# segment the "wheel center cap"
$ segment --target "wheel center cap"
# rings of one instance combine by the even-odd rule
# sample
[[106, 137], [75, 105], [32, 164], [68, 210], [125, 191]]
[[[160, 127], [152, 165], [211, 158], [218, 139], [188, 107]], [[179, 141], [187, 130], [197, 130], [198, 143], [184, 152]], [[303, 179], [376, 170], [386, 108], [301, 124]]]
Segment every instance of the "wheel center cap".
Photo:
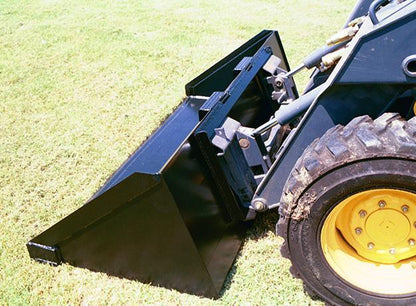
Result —
[[367, 220], [365, 225], [365, 229], [368, 235], [373, 239], [376, 244], [379, 243], [393, 245], [401, 242], [408, 237], [411, 230], [411, 226], [407, 218], [401, 213], [396, 210], [392, 209], [382, 209], [374, 212], [369, 216]]

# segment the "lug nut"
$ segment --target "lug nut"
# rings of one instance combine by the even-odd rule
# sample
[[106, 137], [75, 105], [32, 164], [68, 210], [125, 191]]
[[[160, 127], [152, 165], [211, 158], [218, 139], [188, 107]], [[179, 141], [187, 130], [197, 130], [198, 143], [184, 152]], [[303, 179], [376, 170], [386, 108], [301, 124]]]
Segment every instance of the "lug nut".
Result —
[[356, 229], [355, 227], [355, 232], [358, 236], [359, 235], [362, 233], [362, 229], [358, 227]]
[[391, 248], [389, 251], [390, 254], [392, 255], [396, 254], [396, 249], [395, 248]]
[[407, 213], [409, 211], [409, 207], [407, 205], [403, 205], [401, 208], [402, 212]]
[[416, 243], [414, 239], [409, 239], [408, 242], [409, 246], [415, 246]]
[[386, 206], [386, 202], [383, 200], [382, 200], [378, 202], [378, 206], [381, 208], [384, 208]]
[[372, 250], [372, 248], [373, 250], [375, 246], [374, 243], [371, 242], [367, 244], [368, 249]]
[[359, 212], [359, 216], [362, 218], [365, 218], [367, 214], [368, 213], [364, 210], [360, 210]]

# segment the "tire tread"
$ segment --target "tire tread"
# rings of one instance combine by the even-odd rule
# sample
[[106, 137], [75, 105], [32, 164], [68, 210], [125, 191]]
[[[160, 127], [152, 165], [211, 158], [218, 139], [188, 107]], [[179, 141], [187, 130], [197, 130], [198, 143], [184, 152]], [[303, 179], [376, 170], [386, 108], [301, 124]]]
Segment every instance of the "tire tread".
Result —
[[[287, 242], [289, 219], [299, 221], [307, 217], [311, 207], [314, 203], [313, 195], [308, 195], [304, 193], [315, 180], [341, 165], [359, 160], [382, 157], [398, 157], [416, 159], [416, 116], [406, 122], [398, 113], [386, 113], [374, 120], [366, 115], [354, 118], [346, 126], [338, 125], [330, 129], [320, 138], [316, 139], [310, 144], [296, 163], [285, 185], [280, 202], [279, 213], [280, 217], [276, 225], [276, 233], [285, 239], [281, 249], [282, 256], [291, 260], [290, 250]], [[299, 274], [293, 264], [291, 269], [293, 276], [299, 278]], [[306, 290], [315, 294], [313, 289], [306, 286]], [[309, 200], [302, 202], [305, 197]]]

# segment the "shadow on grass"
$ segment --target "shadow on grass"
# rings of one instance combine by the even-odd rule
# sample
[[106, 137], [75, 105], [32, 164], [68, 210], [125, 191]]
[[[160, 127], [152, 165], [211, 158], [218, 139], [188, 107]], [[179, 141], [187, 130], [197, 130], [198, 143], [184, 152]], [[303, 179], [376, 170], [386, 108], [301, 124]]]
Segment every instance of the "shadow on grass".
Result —
[[268, 212], [262, 213], [258, 215], [253, 223], [247, 232], [245, 240], [257, 240], [265, 238], [271, 232], [275, 233], [275, 227], [278, 220], [279, 216], [277, 209]]
[[[259, 214], [256, 218], [252, 223], [247, 231], [243, 244], [236, 259], [229, 272], [222, 288], [219, 294], [220, 300], [230, 288], [233, 279], [237, 271], [236, 262], [240, 255], [245, 244], [248, 240], [252, 240], [257, 241], [265, 238], [270, 235], [270, 231], [271, 232], [275, 233], [275, 227], [278, 220], [279, 216], [277, 209], [269, 212]], [[276, 249], [281, 246], [276, 245]]]

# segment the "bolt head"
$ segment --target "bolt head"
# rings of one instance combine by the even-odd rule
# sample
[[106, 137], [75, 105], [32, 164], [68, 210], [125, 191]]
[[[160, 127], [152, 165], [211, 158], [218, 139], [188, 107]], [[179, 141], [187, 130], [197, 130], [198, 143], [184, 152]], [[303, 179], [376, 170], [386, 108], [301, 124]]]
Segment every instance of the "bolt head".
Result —
[[283, 88], [283, 81], [281, 79], [277, 78], [276, 77], [275, 82], [276, 87], [280, 88], [278, 89]]
[[355, 228], [355, 232], [358, 236], [359, 235], [362, 233], [362, 229], [360, 227], [356, 227], [358, 228]]
[[375, 246], [374, 243], [371, 242], [367, 244], [368, 249], [372, 250], [372, 248], [373, 250]]
[[359, 216], [362, 218], [365, 218], [367, 214], [368, 213], [364, 210], [360, 210], [359, 212]]
[[390, 254], [392, 255], [396, 254], [396, 249], [395, 248], [391, 248], [389, 251]]
[[409, 246], [415, 246], [416, 245], [416, 241], [413, 239], [409, 239], [408, 242]]
[[245, 138], [241, 138], [239, 141], [239, 144], [241, 148], [245, 149], [249, 148], [250, 144], [250, 141], [249, 140]]
[[253, 205], [256, 211], [261, 211], [265, 209], [265, 204], [263, 202], [259, 201], [255, 201], [253, 204], [255, 205]]
[[381, 208], [384, 208], [386, 206], [386, 202], [383, 200], [382, 200], [378, 202], [378, 206]]
[[402, 212], [407, 213], [409, 211], [409, 207], [407, 205], [403, 205], [401, 208]]

